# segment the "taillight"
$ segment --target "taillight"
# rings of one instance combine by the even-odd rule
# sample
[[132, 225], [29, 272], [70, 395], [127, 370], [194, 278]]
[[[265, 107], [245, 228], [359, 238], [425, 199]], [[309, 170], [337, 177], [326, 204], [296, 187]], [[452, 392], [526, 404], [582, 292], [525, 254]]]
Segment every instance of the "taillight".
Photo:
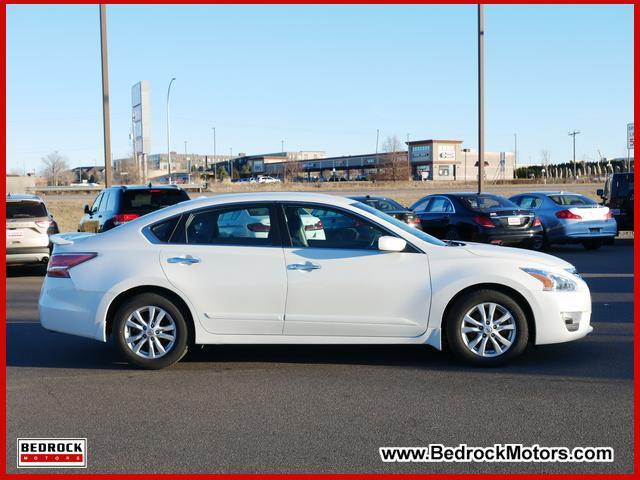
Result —
[[35, 223], [38, 227], [43, 228], [49, 228], [51, 222], [47, 220], [45, 221], [36, 221]]
[[70, 278], [69, 271], [71, 268], [89, 260], [97, 256], [97, 253], [66, 253], [62, 254], [54, 254], [49, 261], [47, 269], [47, 276], [61, 278]]
[[305, 227], [305, 231], [312, 231], [321, 230], [323, 229], [323, 225], [321, 221], [318, 221], [318, 222], [312, 225], [306, 225]]
[[253, 224], [248, 224], [247, 227], [250, 231], [255, 232], [268, 232], [270, 231], [270, 227], [271, 226], [260, 223], [251, 223]]
[[533, 227], [538, 227], [542, 225], [540, 219], [537, 217], [536, 216], [533, 223]]
[[115, 226], [121, 225], [122, 224], [133, 220], [140, 217], [140, 215], [138, 214], [133, 213], [130, 213], [126, 214], [117, 214], [112, 217], [112, 221]]
[[420, 219], [417, 217], [408, 217], [407, 219], [407, 223], [413, 225], [420, 225], [421, 223]]
[[555, 213], [556, 217], [560, 219], [568, 219], [581, 220], [582, 218], [581, 216], [574, 213], [569, 210], [562, 210]]
[[473, 221], [479, 225], [484, 227], [491, 228], [495, 228], [495, 226], [491, 220], [487, 217], [482, 215], [477, 215], [472, 217]]
[[609, 220], [613, 219], [613, 215], [611, 211], [610, 210], [606, 213], [605, 218], [605, 220]]

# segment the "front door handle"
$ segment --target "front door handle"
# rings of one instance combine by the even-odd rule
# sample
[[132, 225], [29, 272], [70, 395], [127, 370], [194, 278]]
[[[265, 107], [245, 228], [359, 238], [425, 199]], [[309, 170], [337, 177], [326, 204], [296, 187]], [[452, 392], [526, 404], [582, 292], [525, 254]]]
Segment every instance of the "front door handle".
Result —
[[319, 265], [313, 264], [309, 262], [304, 263], [306, 264], [291, 264], [287, 265], [287, 269], [289, 270], [293, 270], [310, 271], [319, 269], [322, 267]]
[[200, 262], [200, 259], [189, 256], [184, 256], [186, 257], [172, 257], [167, 259], [167, 262], [173, 264], [179, 263], [182, 264], [195, 264]]

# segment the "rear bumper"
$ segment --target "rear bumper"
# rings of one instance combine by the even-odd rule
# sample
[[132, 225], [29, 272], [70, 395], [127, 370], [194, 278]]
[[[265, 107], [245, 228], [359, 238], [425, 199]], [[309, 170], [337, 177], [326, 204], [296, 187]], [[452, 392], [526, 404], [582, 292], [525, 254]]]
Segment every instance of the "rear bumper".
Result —
[[48, 247], [26, 247], [24, 248], [7, 248], [6, 253], [6, 265], [14, 264], [41, 263], [47, 262], [50, 256], [50, 252]]
[[495, 232], [488, 232], [486, 231], [478, 233], [472, 240], [484, 243], [489, 243], [507, 246], [531, 246], [535, 241], [539, 241], [542, 237], [542, 231], [534, 230], [528, 230], [513, 233], [503, 231]]
[[584, 240], [595, 239], [601, 239], [612, 238], [616, 236], [618, 232], [617, 223], [614, 221], [593, 221], [591, 222], [578, 222], [571, 224], [561, 225], [547, 231], [547, 237], [549, 241], [563, 243], [579, 242]]
[[72, 279], [45, 277], [39, 300], [39, 315], [41, 325], [48, 330], [90, 338], [106, 342], [104, 319], [99, 313], [106, 311], [106, 305], [112, 300], [113, 296], [103, 292], [89, 291], [76, 288]]

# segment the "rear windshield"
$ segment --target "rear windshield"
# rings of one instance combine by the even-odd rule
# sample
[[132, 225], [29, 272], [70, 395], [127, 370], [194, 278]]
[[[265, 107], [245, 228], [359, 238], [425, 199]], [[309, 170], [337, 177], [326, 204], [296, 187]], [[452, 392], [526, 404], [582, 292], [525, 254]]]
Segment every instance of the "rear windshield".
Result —
[[149, 212], [185, 201], [190, 199], [185, 191], [176, 189], [151, 189], [149, 190], [127, 190], [123, 192], [121, 208], [121, 212], [138, 212], [142, 211]]
[[31, 201], [24, 201], [16, 202], [12, 201], [6, 203], [6, 218], [9, 219], [30, 218], [47, 217], [47, 212], [43, 203]]
[[465, 205], [472, 209], [483, 210], [489, 210], [503, 208], [519, 208], [517, 205], [506, 198], [494, 195], [487, 195], [483, 194], [481, 195], [466, 195], [458, 197]]
[[558, 205], [570, 206], [598, 205], [595, 201], [585, 196], [576, 194], [561, 194], [559, 195], [549, 195], [549, 198]]

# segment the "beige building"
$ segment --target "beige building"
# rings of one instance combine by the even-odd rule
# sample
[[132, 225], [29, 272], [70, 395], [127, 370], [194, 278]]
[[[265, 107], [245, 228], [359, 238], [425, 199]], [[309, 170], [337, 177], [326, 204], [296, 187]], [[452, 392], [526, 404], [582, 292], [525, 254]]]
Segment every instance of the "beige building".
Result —
[[[408, 152], [413, 178], [428, 181], [473, 181], [478, 179], [478, 150], [467, 149], [462, 146], [462, 140], [442, 140], [430, 139], [407, 142]], [[508, 180], [513, 178], [513, 166], [514, 156], [512, 152], [485, 152], [485, 179], [492, 181], [499, 180]]]

